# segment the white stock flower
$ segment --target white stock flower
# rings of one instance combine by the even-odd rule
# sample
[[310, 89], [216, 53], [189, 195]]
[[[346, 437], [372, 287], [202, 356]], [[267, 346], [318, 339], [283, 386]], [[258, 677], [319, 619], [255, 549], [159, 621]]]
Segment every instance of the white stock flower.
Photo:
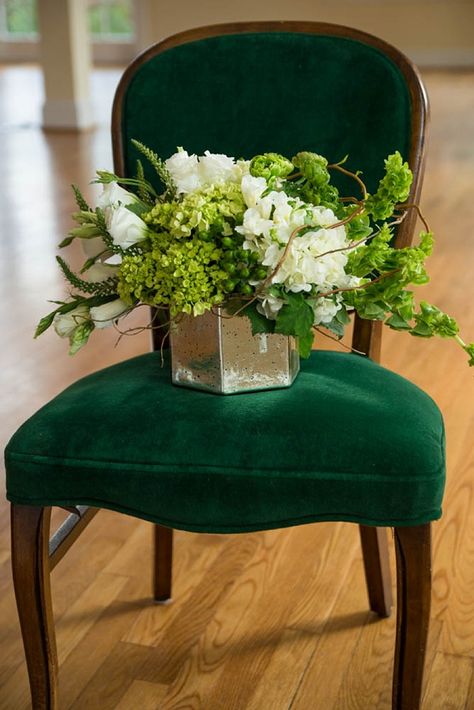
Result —
[[96, 328], [102, 329], [111, 326], [115, 320], [128, 311], [130, 307], [120, 299], [115, 300], [99, 306], [93, 307], [90, 310], [90, 316], [94, 323]]
[[106, 280], [116, 275], [120, 266], [116, 265], [108, 264], [100, 262], [97, 262], [90, 267], [85, 273], [85, 277], [89, 282], [96, 283]]
[[111, 210], [106, 216], [106, 225], [115, 245], [125, 249], [145, 239], [148, 233], [148, 228], [144, 221], [126, 207], [118, 206]]
[[247, 206], [250, 208], [256, 207], [258, 201], [261, 197], [262, 193], [267, 189], [267, 184], [265, 178], [261, 177], [255, 177], [249, 174], [247, 174], [242, 177], [241, 184], [241, 189], [244, 200]]
[[69, 337], [77, 327], [89, 319], [89, 310], [87, 305], [83, 304], [64, 314], [59, 313], [55, 315], [53, 322], [54, 329], [58, 336], [62, 338]]
[[137, 202], [137, 196], [121, 187], [117, 182], [111, 182], [103, 185], [103, 191], [98, 199], [97, 204], [100, 209], [105, 210], [108, 208], [114, 207], [120, 203], [123, 206]]

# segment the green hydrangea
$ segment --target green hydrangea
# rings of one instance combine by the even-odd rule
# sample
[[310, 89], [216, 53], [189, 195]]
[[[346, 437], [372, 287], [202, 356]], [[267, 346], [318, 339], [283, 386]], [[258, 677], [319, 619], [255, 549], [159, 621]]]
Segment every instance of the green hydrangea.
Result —
[[166, 231], [174, 238], [190, 237], [195, 232], [204, 239], [217, 235], [228, 236], [232, 234], [234, 224], [242, 222], [244, 212], [246, 208], [240, 188], [236, 183], [226, 182], [221, 184], [208, 186], [198, 191], [185, 195], [180, 201], [164, 202], [158, 202], [148, 214], [142, 215], [142, 219], [156, 231]]
[[118, 294], [127, 303], [133, 303], [137, 300], [155, 306], [169, 306], [172, 318], [182, 312], [190, 314], [199, 315], [224, 300], [224, 283], [229, 275], [219, 267], [219, 263], [222, 257], [222, 251], [212, 242], [202, 241], [197, 235], [190, 239], [172, 241], [165, 235], [156, 235], [153, 239], [153, 245], [151, 251], [124, 257], [119, 272]]

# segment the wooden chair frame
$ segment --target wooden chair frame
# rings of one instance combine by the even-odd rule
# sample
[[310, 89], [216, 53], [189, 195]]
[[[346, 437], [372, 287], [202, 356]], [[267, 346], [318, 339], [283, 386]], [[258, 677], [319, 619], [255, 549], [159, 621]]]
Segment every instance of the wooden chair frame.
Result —
[[[57, 710], [57, 657], [50, 587], [50, 573], [99, 510], [85, 506], [68, 508], [70, 515], [50, 539], [51, 507], [12, 505], [11, 513], [13, 578], [27, 664], [34, 710]], [[430, 523], [414, 527], [399, 527], [394, 529], [397, 570], [397, 620], [392, 707], [397, 710], [415, 710], [420, 707], [431, 598], [431, 527]], [[198, 28], [172, 36], [146, 50], [126, 70], [116, 92], [112, 117], [112, 135], [115, 170], [118, 175], [124, 175], [124, 161], [121, 128], [121, 110], [127, 86], [139, 67], [160, 52], [198, 39], [228, 34], [281, 31], [331, 35], [358, 40], [383, 52], [394, 62], [405, 77], [412, 101], [412, 141], [408, 160], [415, 176], [409, 201], [416, 201], [420, 191], [424, 166], [424, 154], [428, 107], [425, 91], [416, 69], [404, 55], [378, 38], [350, 28], [315, 22], [252, 22], [235, 23]], [[360, 525], [360, 533], [370, 608], [381, 617], [389, 617], [392, 604], [391, 586], [386, 529]], [[171, 597], [173, 530], [159, 525], [154, 525], [154, 599], [162, 603]], [[353, 346], [379, 362], [381, 345], [381, 323], [356, 319], [354, 326]], [[410, 243], [416, 217], [412, 211], [399, 227], [395, 245], [402, 247]], [[154, 339], [154, 347], [160, 347], [159, 338]]]

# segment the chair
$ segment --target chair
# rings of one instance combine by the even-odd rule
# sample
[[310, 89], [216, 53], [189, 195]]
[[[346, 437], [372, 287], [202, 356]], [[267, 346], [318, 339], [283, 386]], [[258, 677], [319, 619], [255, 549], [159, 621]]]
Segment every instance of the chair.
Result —
[[[91, 375], [74, 384], [29, 419], [10, 440], [6, 454], [8, 497], [12, 504], [12, 551], [14, 580], [34, 708], [55, 708], [57, 663], [48, 574], [100, 508], [108, 508], [155, 522], [155, 600], [171, 597], [172, 528], [217, 533], [252, 531], [330, 520], [359, 523], [370, 607], [381, 616], [390, 615], [391, 595], [386, 527], [394, 527], [397, 564], [397, 626], [392, 708], [412, 710], [420, 706], [430, 607], [430, 522], [440, 517], [444, 478], [444, 446], [442, 416], [430, 398], [411, 383], [379, 366], [381, 323], [355, 320], [354, 346], [368, 356], [314, 351], [291, 389], [224, 397], [172, 387], [167, 370], [159, 367], [158, 353], [145, 354]], [[147, 50], [128, 67], [118, 87], [113, 110], [113, 146], [116, 172], [125, 175], [134, 173], [137, 154], [129, 139], [137, 138], [163, 156], [171, 155], [179, 144], [200, 155], [207, 149], [240, 157], [273, 150], [290, 156], [300, 150], [314, 150], [337, 161], [349, 153], [351, 164], [361, 168], [370, 192], [380, 179], [384, 157], [397, 148], [408, 159], [415, 176], [410, 199], [415, 201], [421, 188], [427, 105], [424, 89], [415, 67], [398, 51], [377, 38], [349, 28], [310, 22], [270, 22], [221, 25], [188, 31], [168, 38]], [[48, 544], [51, 505], [69, 509], [72, 513]], [[398, 229], [397, 246], [409, 244], [416, 217], [411, 214]], [[157, 417], [143, 416], [152, 407]], [[126, 418], [127, 438], [121, 435]]]

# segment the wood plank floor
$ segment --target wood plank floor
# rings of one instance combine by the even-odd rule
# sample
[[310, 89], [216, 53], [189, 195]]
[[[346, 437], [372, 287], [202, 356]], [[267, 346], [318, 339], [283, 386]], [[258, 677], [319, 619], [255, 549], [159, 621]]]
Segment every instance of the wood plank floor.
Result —
[[[348, 524], [321, 524], [240, 536], [176, 534], [173, 603], [164, 606], [151, 603], [151, 525], [103, 510], [52, 574], [60, 664], [60, 709], [273, 710], [389, 709], [395, 618], [381, 621], [368, 611], [357, 528]], [[93, 84], [98, 121], [97, 130], [81, 135], [42, 132], [39, 128], [41, 81], [35, 67], [0, 68], [0, 129], [3, 148], [0, 175], [0, 315], [2, 332], [0, 426], [2, 444], [28, 415], [79, 376], [148, 349], [147, 335], [125, 339], [116, 347], [113, 332], [96, 336], [84, 352], [72, 359], [67, 357], [65, 345], [52, 334], [32, 342], [33, 325], [46, 310], [45, 298], [63, 294], [63, 286], [54, 261], [55, 246], [70, 226], [69, 212], [74, 208], [68, 185], [73, 181], [86, 186], [96, 166], [111, 167], [107, 112], [119, 71], [96, 71]], [[462, 353], [450, 342], [424, 342], [388, 332], [383, 347], [383, 363], [418, 384], [436, 400], [446, 417], [449, 477], [442, 520], [434, 525], [434, 591], [424, 710], [474, 709], [474, 379]], [[437, 250], [429, 265], [435, 282], [419, 290], [421, 296], [456, 314], [467, 337], [474, 338], [474, 73], [431, 72], [424, 73], [432, 103], [431, 143], [422, 205], [437, 236]], [[27, 679], [12, 589], [9, 553], [9, 509], [3, 495], [0, 503], [0, 710], [20, 710], [29, 707]]]

